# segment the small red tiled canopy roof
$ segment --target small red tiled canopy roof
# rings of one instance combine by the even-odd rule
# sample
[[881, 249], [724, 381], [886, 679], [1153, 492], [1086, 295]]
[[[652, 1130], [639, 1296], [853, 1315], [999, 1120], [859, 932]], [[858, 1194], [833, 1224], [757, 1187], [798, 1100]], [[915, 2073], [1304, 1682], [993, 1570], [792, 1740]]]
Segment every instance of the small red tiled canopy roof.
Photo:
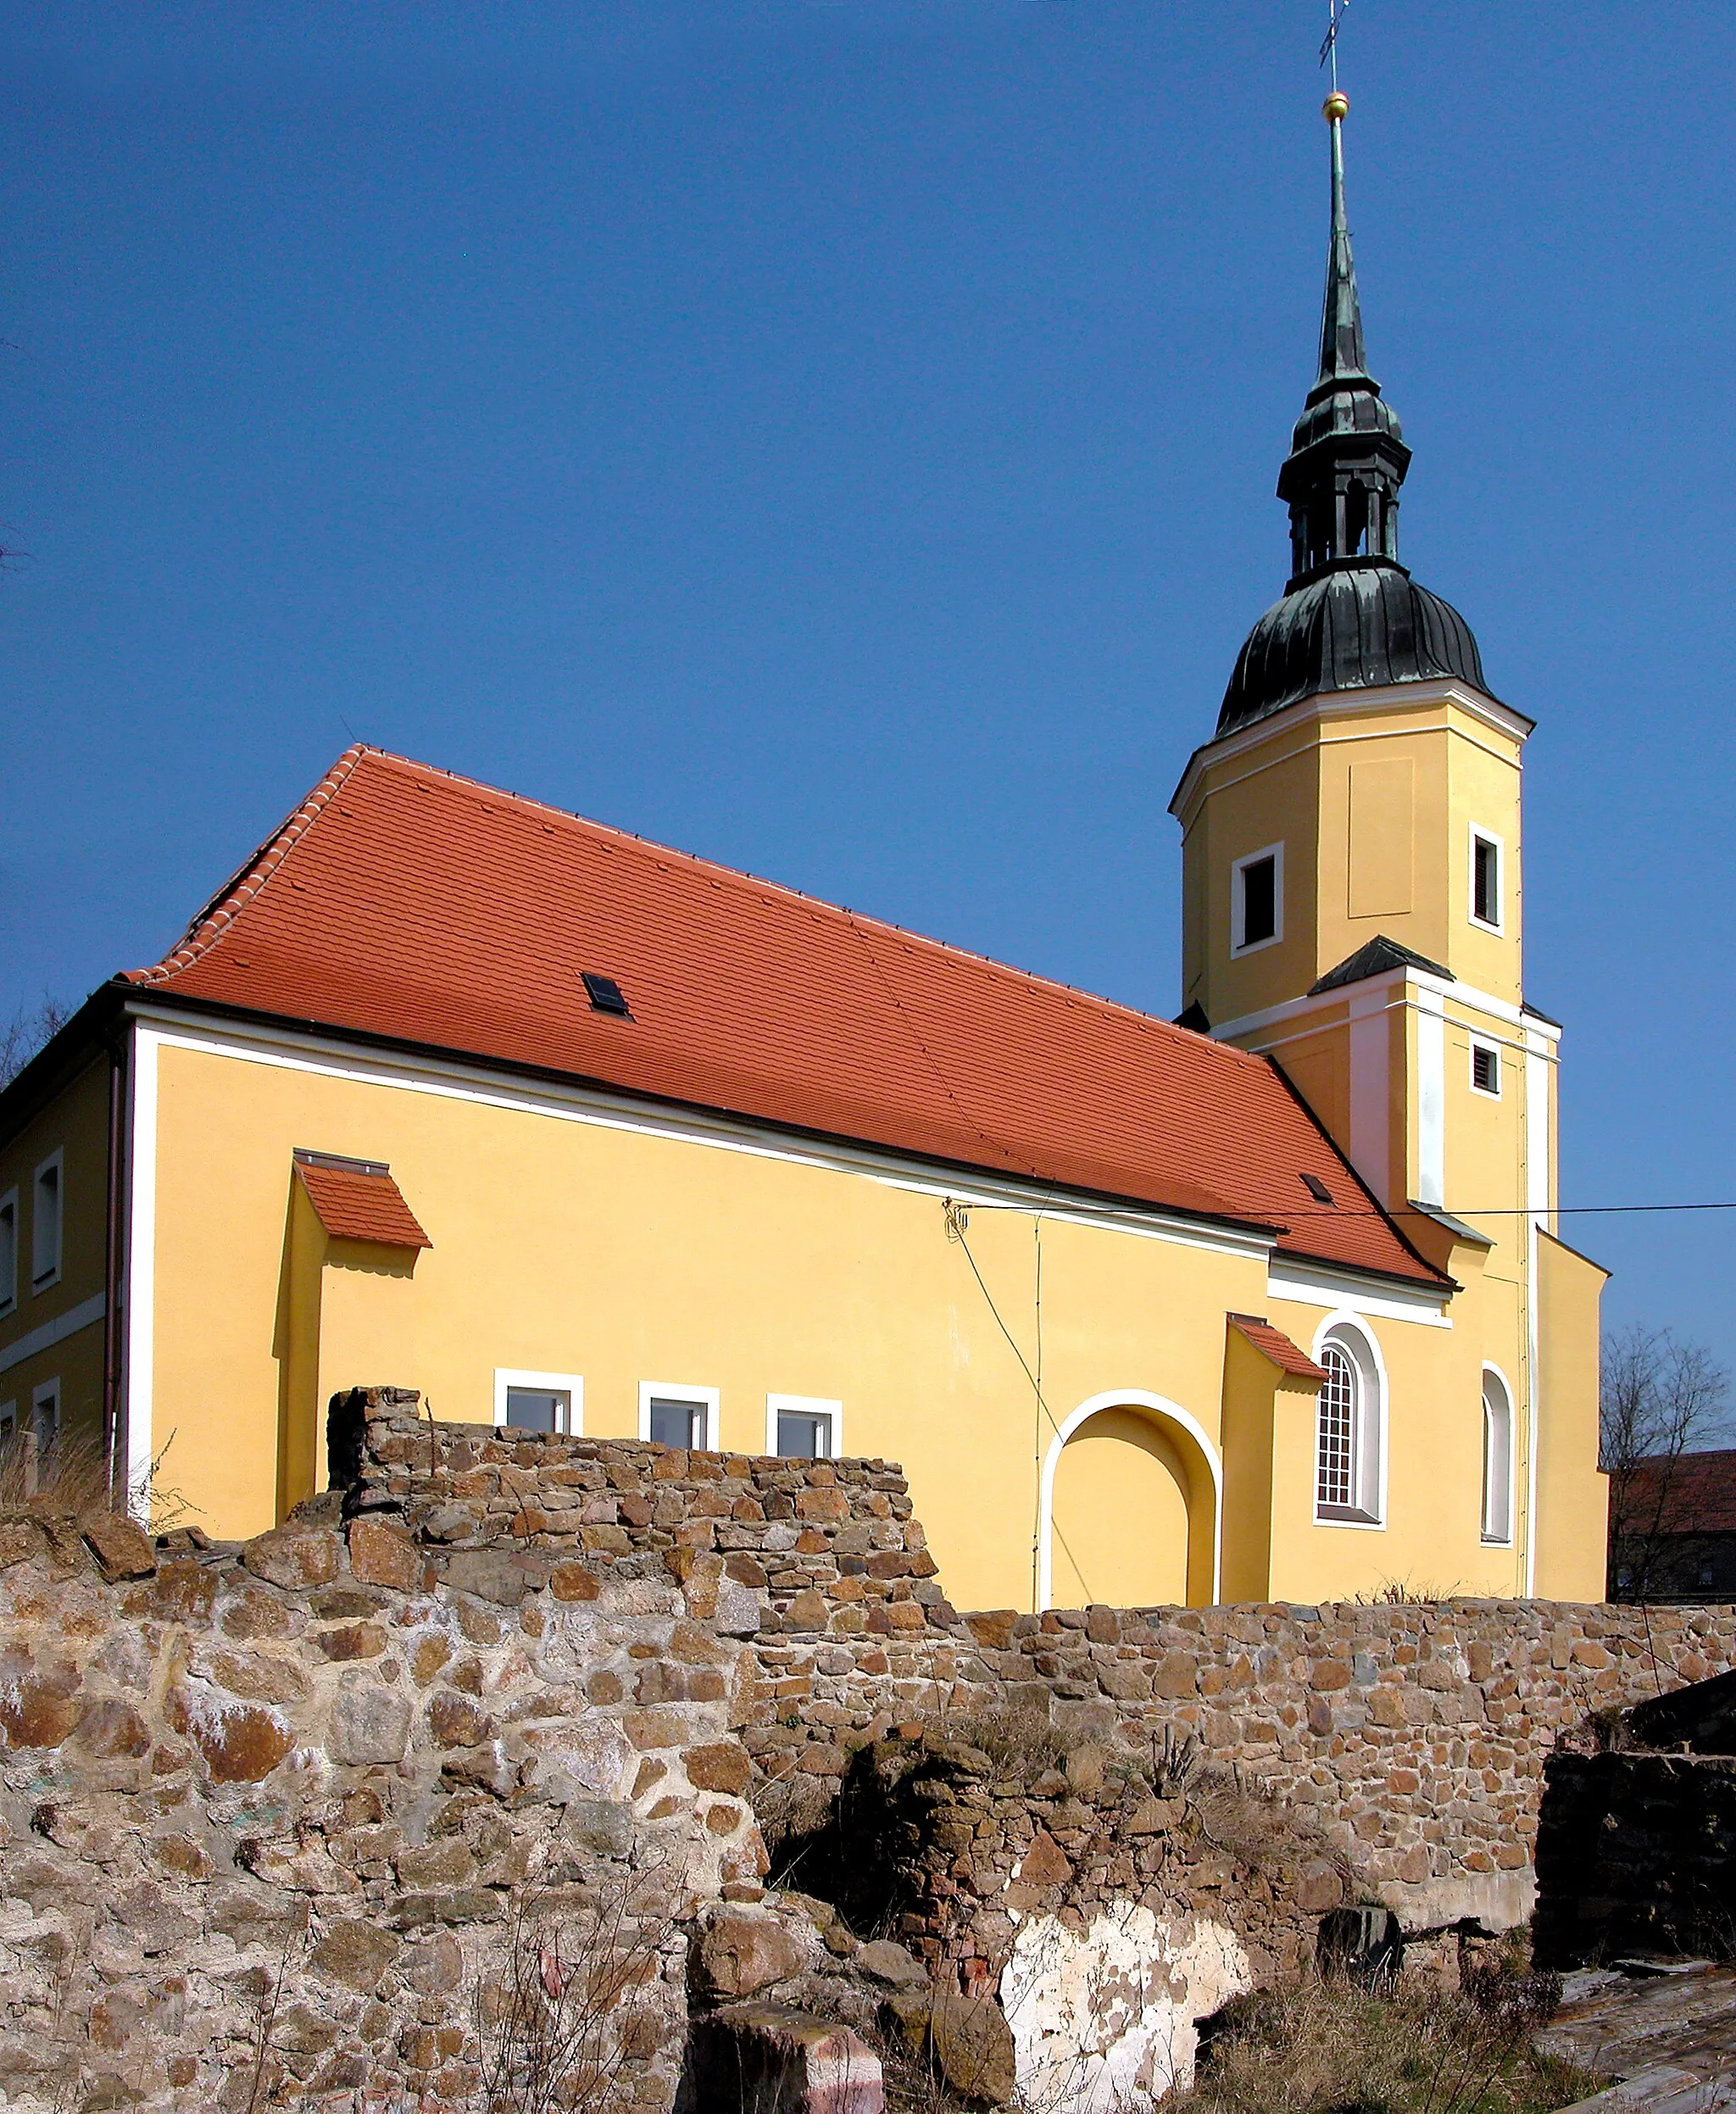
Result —
[[331, 1237], [415, 1249], [430, 1249], [433, 1244], [417, 1221], [386, 1164], [348, 1162], [337, 1156], [298, 1150], [294, 1165], [323, 1228]]
[[1736, 1533], [1736, 1450], [1716, 1450], [1643, 1459], [1636, 1462], [1622, 1501], [1622, 1512], [1639, 1531], [1656, 1531], [1669, 1533]]
[[1327, 1378], [1326, 1372], [1283, 1332], [1257, 1317], [1232, 1314], [1227, 1316], [1230, 1326], [1264, 1356], [1288, 1374], [1321, 1383]]
[[[1069, 1189], [1272, 1229], [1283, 1252], [1447, 1288], [1385, 1217], [1274, 1065], [1147, 1015], [487, 787], [359, 745], [348, 752], [165, 958], [129, 979], [157, 993], [455, 1053]], [[593, 1004], [586, 975], [620, 984], [626, 1015]], [[1304, 1185], [1305, 1173], [1324, 1182], [1338, 1204], [1322, 1209]]]

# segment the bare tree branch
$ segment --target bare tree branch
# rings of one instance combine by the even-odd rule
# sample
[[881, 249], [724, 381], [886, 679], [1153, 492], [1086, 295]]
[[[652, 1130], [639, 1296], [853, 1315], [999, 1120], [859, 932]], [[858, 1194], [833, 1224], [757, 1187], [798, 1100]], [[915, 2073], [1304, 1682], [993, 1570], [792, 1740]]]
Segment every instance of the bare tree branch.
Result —
[[1604, 1338], [1600, 1394], [1600, 1465], [1611, 1478], [1609, 1597], [1642, 1601], [1655, 1594], [1670, 1535], [1692, 1530], [1693, 1522], [1681, 1519], [1682, 1456], [1703, 1449], [1729, 1406], [1730, 1377], [1704, 1347], [1679, 1340], [1672, 1332], [1633, 1325]]
[[75, 1008], [46, 992], [36, 1003], [20, 1005], [9, 1021], [0, 1030], [0, 1088], [8, 1084], [71, 1017]]

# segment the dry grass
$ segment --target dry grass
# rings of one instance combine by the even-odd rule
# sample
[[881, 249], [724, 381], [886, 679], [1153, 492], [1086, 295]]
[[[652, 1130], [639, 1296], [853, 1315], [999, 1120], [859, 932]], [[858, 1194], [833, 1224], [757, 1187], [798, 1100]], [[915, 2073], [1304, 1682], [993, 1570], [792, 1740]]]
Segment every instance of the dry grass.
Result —
[[477, 2028], [484, 2046], [482, 2103], [493, 2114], [604, 2114], [632, 2100], [637, 2071], [665, 2030], [656, 2004], [661, 1951], [675, 1930], [659, 1865], [652, 1864], [592, 1889], [554, 1888], [536, 1877], [514, 1889], [504, 1934], [505, 1967], [476, 1991]]
[[1214, 1766], [1195, 1768], [1187, 1783], [1188, 1809], [1205, 1840], [1234, 1861], [1253, 1870], [1269, 1873], [1293, 1864], [1299, 1850], [1336, 1870], [1349, 1900], [1355, 1895], [1357, 1882], [1348, 1860], [1316, 1822], [1310, 1809], [1297, 1806], [1267, 1785], [1246, 1780], [1237, 1769]]
[[65, 1434], [39, 1454], [33, 1433], [16, 1433], [0, 1442], [0, 1514], [71, 1516], [110, 1508], [113, 1503], [108, 1460], [99, 1441], [78, 1434]]
[[1028, 1783], [1049, 1771], [1064, 1768], [1071, 1744], [1042, 1711], [1010, 1705], [990, 1707], [965, 1715], [942, 1716], [935, 1728], [948, 1743], [975, 1749], [988, 1756], [999, 1775]]
[[185, 1522], [197, 1508], [166, 1481], [163, 1469], [175, 1438], [172, 1432], [141, 1480], [131, 1488], [121, 1488], [112, 1480], [109, 1463], [99, 1438], [86, 1433], [65, 1433], [40, 1449], [33, 1433], [25, 1430], [0, 1439], [0, 1516], [74, 1518], [100, 1510], [127, 1511], [159, 1534]]
[[1348, 1605], [1364, 1606], [1438, 1605], [1451, 1601], [1461, 1596], [1462, 1589], [1457, 1582], [1441, 1588], [1425, 1581], [1414, 1583], [1406, 1579], [1388, 1578], [1370, 1593], [1356, 1594]]
[[1596, 2089], [1595, 2079], [1537, 2050], [1533, 2037], [1560, 1996], [1554, 1978], [1494, 1967], [1472, 1970], [1462, 1995], [1403, 1981], [1388, 1991], [1369, 1993], [1342, 1980], [1311, 1979], [1294, 1989], [1244, 2000], [1211, 2041], [1194, 2090], [1179, 2103], [1194, 2114], [1547, 2114]]

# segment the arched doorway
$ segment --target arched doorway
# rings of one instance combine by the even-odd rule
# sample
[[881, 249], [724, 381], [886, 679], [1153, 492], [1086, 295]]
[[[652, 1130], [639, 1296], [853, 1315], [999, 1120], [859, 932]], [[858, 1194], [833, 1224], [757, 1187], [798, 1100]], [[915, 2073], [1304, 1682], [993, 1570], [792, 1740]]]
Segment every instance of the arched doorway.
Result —
[[1055, 1433], [1044, 1462], [1039, 1501], [1038, 1596], [1041, 1606], [1208, 1605], [1218, 1593], [1221, 1475], [1216, 1449], [1196, 1421], [1177, 1405], [1141, 1390], [1110, 1390], [1080, 1405]]

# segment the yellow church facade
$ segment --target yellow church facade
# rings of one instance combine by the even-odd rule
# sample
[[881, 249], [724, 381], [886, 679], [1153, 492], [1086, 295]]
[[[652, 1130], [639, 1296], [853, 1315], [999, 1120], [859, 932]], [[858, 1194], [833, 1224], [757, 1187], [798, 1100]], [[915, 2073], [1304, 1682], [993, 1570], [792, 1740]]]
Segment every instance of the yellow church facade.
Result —
[[404, 759], [352, 749], [159, 962], [107, 984], [0, 1098], [0, 1427], [102, 1447], [145, 1509], [173, 1492], [213, 1537], [252, 1535], [325, 1485], [325, 1405], [356, 1384], [415, 1387], [440, 1420], [648, 1439], [700, 1452], [880, 1456], [902, 1463], [950, 1597], [962, 1606], [1321, 1600], [1386, 1589], [1592, 1599], [1603, 1590], [1605, 1498], [1597, 1465], [1598, 1271], [1561, 1240], [1555, 1218], [1559, 1028], [1524, 1001], [1520, 774], [1529, 721], [1490, 693], [1464, 622], [1396, 563], [1396, 492], [1409, 456], [1363, 363], [1333, 120], [1334, 224], [1321, 370], [1281, 485], [1294, 524], [1292, 582], [1244, 647], [1214, 737], [1189, 761], [1173, 802], [1184, 842], [1184, 1014], [1168, 1024]]

